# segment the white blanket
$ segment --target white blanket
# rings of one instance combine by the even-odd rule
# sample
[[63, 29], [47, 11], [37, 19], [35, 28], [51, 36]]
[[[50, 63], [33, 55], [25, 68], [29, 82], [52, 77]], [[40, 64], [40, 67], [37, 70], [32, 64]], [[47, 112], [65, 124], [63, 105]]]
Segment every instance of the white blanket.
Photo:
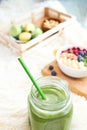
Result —
[[[1, 43], [0, 46], [0, 130], [29, 130], [28, 116], [27, 97], [28, 96], [31, 85], [31, 81], [30, 80], [19, 63], [17, 59], [18, 55], [9, 48], [8, 48]], [[41, 69], [48, 63], [55, 59], [55, 56], [53, 55], [53, 51], [58, 48], [64, 45], [69, 44], [83, 44], [87, 47], [87, 41], [86, 34], [87, 32], [84, 30], [82, 28], [78, 23], [79, 22], [75, 22], [72, 26], [67, 27], [61, 35], [57, 35], [55, 38], [47, 39], [49, 40], [43, 42], [29, 51], [28, 55], [24, 56], [23, 58], [27, 64], [35, 78], [41, 77]], [[7, 30], [11, 20], [15, 17], [15, 18], [21, 16], [27, 12], [28, 12], [28, 6], [31, 7], [27, 4], [29, 3], [28, 0], [25, 2], [17, 4], [17, 0], [16, 0], [12, 4], [12, 1], [10, 0], [10, 2], [5, 2], [0, 5], [0, 18], [1, 20], [0, 27], [2, 29], [6, 27]], [[87, 130], [87, 100], [83, 97], [77, 95], [71, 92], [71, 96], [73, 103], [74, 109], [73, 118], [70, 130]], [[49, 2], [48, 3], [44, 3], [44, 5], [50, 4], [49, 5], [64, 11], [64, 9], [59, 2]], [[32, 4], [33, 6], [33, 2], [31, 2]], [[41, 6], [43, 5], [41, 2]], [[35, 6], [36, 7], [39, 5]]]

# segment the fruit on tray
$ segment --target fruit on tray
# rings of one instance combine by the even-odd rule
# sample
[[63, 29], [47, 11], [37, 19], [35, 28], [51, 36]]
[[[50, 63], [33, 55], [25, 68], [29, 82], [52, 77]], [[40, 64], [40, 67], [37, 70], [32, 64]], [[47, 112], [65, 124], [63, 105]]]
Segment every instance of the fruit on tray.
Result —
[[81, 69], [87, 67], [87, 49], [78, 47], [71, 47], [73, 48], [69, 48], [67, 49], [62, 51], [60, 55], [60, 59], [64, 65], [65, 64], [67, 66], [74, 68]]
[[23, 32], [19, 34], [19, 40], [25, 43], [31, 39], [31, 33], [27, 32]]
[[34, 32], [31, 34], [35, 37], [36, 37], [43, 33], [42, 29], [41, 29], [38, 27], [36, 27]]
[[21, 43], [26, 43], [31, 40], [35, 38], [36, 37], [37, 37], [43, 33], [42, 29], [38, 27], [37, 27], [32, 23], [28, 23], [24, 25], [15, 26], [17, 25], [12, 25], [10, 29], [10, 35], [15, 39], [21, 41]]
[[19, 35], [20, 34], [22, 30], [21, 26], [11, 26], [10, 31], [11, 36], [15, 37]]
[[34, 32], [35, 30], [35, 25], [31, 23], [27, 23], [25, 26], [25, 32], [30, 32], [28, 31]]

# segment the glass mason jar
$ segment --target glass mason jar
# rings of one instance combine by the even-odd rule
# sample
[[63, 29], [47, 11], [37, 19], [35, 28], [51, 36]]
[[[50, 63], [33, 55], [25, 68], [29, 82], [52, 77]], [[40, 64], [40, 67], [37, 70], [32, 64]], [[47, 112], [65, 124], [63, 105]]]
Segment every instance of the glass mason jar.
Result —
[[30, 92], [30, 93], [28, 97], [29, 114], [30, 130], [69, 130], [71, 122], [73, 110], [73, 106], [71, 100], [69, 92], [68, 83], [60, 78], [52, 76], [47, 76], [39, 79], [37, 81], [43, 92], [46, 96], [46, 100], [43, 100], [42, 98], [37, 91], [33, 85]]

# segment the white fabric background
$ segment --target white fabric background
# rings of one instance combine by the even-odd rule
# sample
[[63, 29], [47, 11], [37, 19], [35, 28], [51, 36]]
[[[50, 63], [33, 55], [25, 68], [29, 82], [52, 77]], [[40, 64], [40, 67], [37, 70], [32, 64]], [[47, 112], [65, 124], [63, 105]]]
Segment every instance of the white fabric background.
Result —
[[[31, 86], [31, 82], [30, 80], [19, 63], [17, 59], [18, 55], [9, 48], [8, 48], [4, 45], [1, 42], [0, 47], [0, 130], [29, 130], [28, 119], [28, 115], [27, 98]], [[53, 55], [53, 51], [61, 46], [68, 44], [83, 44], [87, 47], [87, 42], [86, 33], [78, 23], [76, 22], [71, 26], [65, 29], [65, 31], [60, 35], [62, 36], [58, 36], [53, 39], [49, 39], [41, 44], [33, 48], [29, 51], [28, 55], [23, 57], [25, 61], [29, 67], [32, 73], [36, 79], [41, 76], [41, 69], [48, 63], [54, 59], [55, 59], [55, 56]], [[0, 6], [0, 28], [1, 30], [6, 29], [8, 29], [11, 20], [15, 18], [21, 17], [31, 9], [31, 8], [38, 7], [38, 5], [34, 5], [34, 1], [28, 1], [30, 0], [23, 1], [19, 0], [19, 1], [15, 0], [15, 1], [10, 0], [7, 2], [2, 2]], [[77, 95], [71, 92], [71, 96], [73, 103], [74, 109], [73, 118], [70, 130], [87, 130], [87, 100], [83, 97]], [[49, 2], [43, 4], [45, 5], [49, 4], [49, 5], [64, 11], [64, 8], [57, 2]], [[42, 7], [43, 3], [40, 4]]]

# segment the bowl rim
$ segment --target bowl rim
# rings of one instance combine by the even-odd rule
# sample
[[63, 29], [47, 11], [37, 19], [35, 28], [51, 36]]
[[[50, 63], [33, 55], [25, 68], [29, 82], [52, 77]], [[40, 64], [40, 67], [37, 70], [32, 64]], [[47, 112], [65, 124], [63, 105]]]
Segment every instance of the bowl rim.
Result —
[[73, 68], [62, 63], [62, 62], [59, 57], [62, 51], [69, 48], [76, 47], [83, 48], [87, 49], [87, 47], [85, 47], [82, 45], [68, 45], [64, 46], [57, 50], [56, 57], [56, 61], [57, 59], [58, 64], [62, 64], [66, 69], [69, 69], [73, 71], [73, 70], [79, 72], [83, 71], [87, 71], [87, 67], [86, 67], [82, 69]]

